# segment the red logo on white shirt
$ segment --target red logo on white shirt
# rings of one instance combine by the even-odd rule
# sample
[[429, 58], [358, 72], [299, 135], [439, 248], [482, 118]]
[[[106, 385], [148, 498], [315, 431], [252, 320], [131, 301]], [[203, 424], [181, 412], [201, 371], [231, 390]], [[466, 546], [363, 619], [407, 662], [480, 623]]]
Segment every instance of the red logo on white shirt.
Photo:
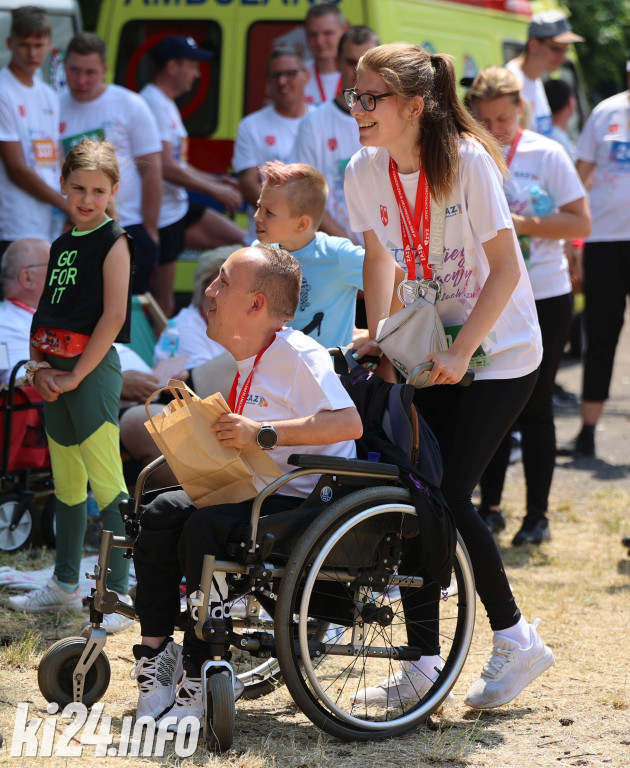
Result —
[[67, 127], [65, 122], [61, 122], [59, 128], [60, 133], [62, 134], [65, 132], [66, 128]]
[[388, 214], [387, 207], [383, 205], [380, 206], [381, 220], [384, 226], [387, 226], [388, 222]]
[[619, 124], [611, 124], [609, 127], [609, 133], [614, 134], [612, 133], [617, 133], [619, 130]]
[[314, 97], [310, 95], [306, 95], [308, 96], [305, 96], [304, 100], [307, 105], [313, 105], [314, 103]]
[[332, 151], [336, 150], [338, 146], [338, 142], [336, 138], [332, 137], [328, 139], [328, 146], [331, 151]]
[[266, 145], [271, 146], [273, 146], [276, 142], [276, 137], [272, 135], [269, 135], [264, 138]]
[[26, 109], [24, 105], [19, 105], [18, 110], [21, 117], [25, 117], [26, 115]]

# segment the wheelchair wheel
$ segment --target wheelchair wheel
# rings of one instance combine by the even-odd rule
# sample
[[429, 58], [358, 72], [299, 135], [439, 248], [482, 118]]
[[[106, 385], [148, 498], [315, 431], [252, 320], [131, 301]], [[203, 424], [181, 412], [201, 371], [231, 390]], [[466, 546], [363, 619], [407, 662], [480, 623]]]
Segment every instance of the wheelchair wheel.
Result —
[[[70, 637], [58, 641], [51, 646], [43, 656], [40, 662], [38, 672], [38, 683], [41, 693], [47, 701], [56, 703], [62, 708], [73, 701], [73, 674], [87, 643], [87, 639], [80, 637]], [[107, 690], [110, 679], [110, 665], [105, 653], [101, 651], [92, 667], [88, 670], [84, 686], [83, 702], [88, 708], [100, 700]]]
[[[445, 590], [429, 578], [419, 562], [419, 532], [416, 512], [406, 489], [395, 487], [377, 487], [361, 489], [341, 499], [313, 522], [303, 536], [287, 564], [279, 590], [276, 617], [276, 646], [283, 678], [297, 705], [312, 722], [335, 737], [350, 740], [366, 740], [403, 734], [428, 718], [444, 701], [459, 676], [468, 652], [474, 627], [475, 591], [471, 566], [463, 543], [459, 540], [449, 589]], [[404, 690], [392, 680], [389, 695], [379, 704], [368, 704], [360, 692], [398, 673], [400, 661], [418, 661], [422, 655], [432, 656], [440, 654], [442, 670]], [[325, 620], [333, 626], [322, 643], [309, 641], [304, 618]], [[294, 643], [292, 628], [298, 623], [298, 641]]]
[[6, 551], [16, 551], [26, 546], [29, 542], [31, 538], [33, 530], [33, 517], [30, 508], [25, 509], [16, 527], [11, 531], [11, 521], [15, 510], [21, 502], [21, 497], [17, 494], [8, 494], [0, 497], [0, 549]]
[[205, 714], [204, 733], [207, 749], [217, 751], [226, 751], [232, 746], [234, 735], [235, 708], [232, 682], [229, 676], [221, 673], [210, 675], [207, 681], [207, 706]]

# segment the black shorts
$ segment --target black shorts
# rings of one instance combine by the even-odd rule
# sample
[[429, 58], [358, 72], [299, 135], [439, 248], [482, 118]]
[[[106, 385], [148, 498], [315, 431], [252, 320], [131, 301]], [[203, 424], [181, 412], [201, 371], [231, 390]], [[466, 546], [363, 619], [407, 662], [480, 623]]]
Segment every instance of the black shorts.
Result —
[[185, 233], [187, 229], [201, 219], [207, 209], [204, 206], [190, 202], [187, 212], [183, 218], [159, 230], [160, 246], [160, 264], [165, 264], [170, 263], [176, 260], [185, 247]]

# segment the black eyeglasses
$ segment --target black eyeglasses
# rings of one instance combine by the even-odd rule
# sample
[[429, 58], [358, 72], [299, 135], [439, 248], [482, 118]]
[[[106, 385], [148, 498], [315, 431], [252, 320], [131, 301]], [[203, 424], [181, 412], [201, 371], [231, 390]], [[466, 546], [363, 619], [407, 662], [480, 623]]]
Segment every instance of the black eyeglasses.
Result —
[[356, 104], [358, 100], [365, 111], [374, 111], [378, 100], [389, 96], [396, 95], [392, 92], [390, 92], [379, 94], [363, 93], [359, 95], [352, 89], [345, 89], [343, 93], [348, 108], [352, 109]]
[[305, 70], [301, 69], [291, 69], [289, 70], [284, 70], [276, 72], [269, 73], [268, 76], [269, 79], [275, 81], [279, 81], [281, 77], [285, 77], [290, 80], [296, 79], [294, 78], [301, 72]]

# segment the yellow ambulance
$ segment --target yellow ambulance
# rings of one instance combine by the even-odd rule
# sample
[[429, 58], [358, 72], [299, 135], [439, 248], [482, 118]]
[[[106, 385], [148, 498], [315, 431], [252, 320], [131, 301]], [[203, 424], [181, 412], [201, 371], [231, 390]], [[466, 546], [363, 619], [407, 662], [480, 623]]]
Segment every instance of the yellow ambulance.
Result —
[[[178, 101], [189, 135], [189, 159], [193, 165], [218, 173], [229, 169], [237, 126], [243, 116], [262, 107], [265, 97], [265, 65], [272, 48], [284, 44], [306, 50], [303, 21], [311, 2], [307, 0], [104, 0], [101, 4], [96, 31], [106, 42], [109, 59], [109, 78], [138, 92], [151, 77], [151, 64], [147, 53], [160, 38], [169, 34], [180, 34], [193, 37], [201, 47], [212, 50], [215, 54], [209, 63], [202, 63], [202, 74], [193, 91]], [[446, 52], [455, 56], [458, 78], [474, 76], [479, 69], [494, 63], [504, 63], [519, 52], [526, 38], [532, 4], [526, 0], [339, 0], [337, 4], [350, 24], [364, 24], [375, 30], [383, 42], [404, 41], [416, 43], [432, 51]]]

